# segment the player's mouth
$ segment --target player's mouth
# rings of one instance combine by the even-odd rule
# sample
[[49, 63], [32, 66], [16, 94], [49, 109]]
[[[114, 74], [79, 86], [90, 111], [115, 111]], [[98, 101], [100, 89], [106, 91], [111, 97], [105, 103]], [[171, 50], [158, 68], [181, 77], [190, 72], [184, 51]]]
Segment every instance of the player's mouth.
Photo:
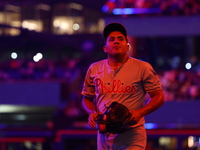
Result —
[[115, 46], [112, 48], [117, 49], [121, 48], [119, 47], [121, 46]]

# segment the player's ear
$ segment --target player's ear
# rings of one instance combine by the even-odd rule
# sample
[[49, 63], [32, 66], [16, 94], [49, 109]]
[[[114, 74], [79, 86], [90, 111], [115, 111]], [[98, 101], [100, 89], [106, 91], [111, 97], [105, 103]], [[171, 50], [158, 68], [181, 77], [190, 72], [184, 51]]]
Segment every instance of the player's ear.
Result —
[[103, 47], [104, 52], [107, 53], [107, 49], [105, 44]]
[[131, 45], [128, 43], [127, 42], [128, 50], [132, 49], [131, 48]]

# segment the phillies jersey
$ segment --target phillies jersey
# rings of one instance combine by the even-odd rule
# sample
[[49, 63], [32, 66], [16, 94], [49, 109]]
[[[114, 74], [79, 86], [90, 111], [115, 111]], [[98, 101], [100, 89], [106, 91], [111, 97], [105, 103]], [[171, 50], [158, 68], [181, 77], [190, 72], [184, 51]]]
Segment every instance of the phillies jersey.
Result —
[[[130, 110], [136, 110], [142, 108], [144, 105], [144, 103], [146, 92], [150, 92], [158, 90], [162, 88], [161, 84], [159, 80], [158, 76], [150, 64], [146, 62], [131, 57], [121, 66], [115, 71], [108, 63], [108, 58], [91, 64], [87, 71], [84, 82], [84, 85], [81, 94], [88, 97], [94, 97], [94, 102], [96, 107], [96, 111], [101, 114], [103, 114], [108, 106], [114, 101], [116, 101], [126, 106]], [[144, 117], [135, 125], [132, 127], [143, 124], [145, 122]]]

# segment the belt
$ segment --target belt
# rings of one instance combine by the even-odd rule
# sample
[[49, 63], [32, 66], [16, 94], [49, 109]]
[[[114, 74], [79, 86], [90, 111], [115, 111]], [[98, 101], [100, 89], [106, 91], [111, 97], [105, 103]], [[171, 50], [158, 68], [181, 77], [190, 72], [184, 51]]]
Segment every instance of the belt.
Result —
[[134, 128], [118, 128], [120, 129], [116, 129], [110, 132], [110, 133], [115, 134], [121, 134], [122, 133], [130, 130]]

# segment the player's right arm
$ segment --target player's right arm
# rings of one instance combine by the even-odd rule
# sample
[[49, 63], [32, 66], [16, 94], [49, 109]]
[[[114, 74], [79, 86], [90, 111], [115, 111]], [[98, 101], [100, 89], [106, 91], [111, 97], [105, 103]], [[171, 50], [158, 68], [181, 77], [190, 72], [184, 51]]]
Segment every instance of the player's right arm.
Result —
[[91, 97], [83, 96], [82, 101], [82, 105], [86, 112], [89, 114], [88, 121], [89, 126], [93, 128], [96, 128], [96, 121], [95, 121], [98, 115], [98, 113], [97, 113], [95, 108], [96, 108], [93, 102], [94, 97]]

